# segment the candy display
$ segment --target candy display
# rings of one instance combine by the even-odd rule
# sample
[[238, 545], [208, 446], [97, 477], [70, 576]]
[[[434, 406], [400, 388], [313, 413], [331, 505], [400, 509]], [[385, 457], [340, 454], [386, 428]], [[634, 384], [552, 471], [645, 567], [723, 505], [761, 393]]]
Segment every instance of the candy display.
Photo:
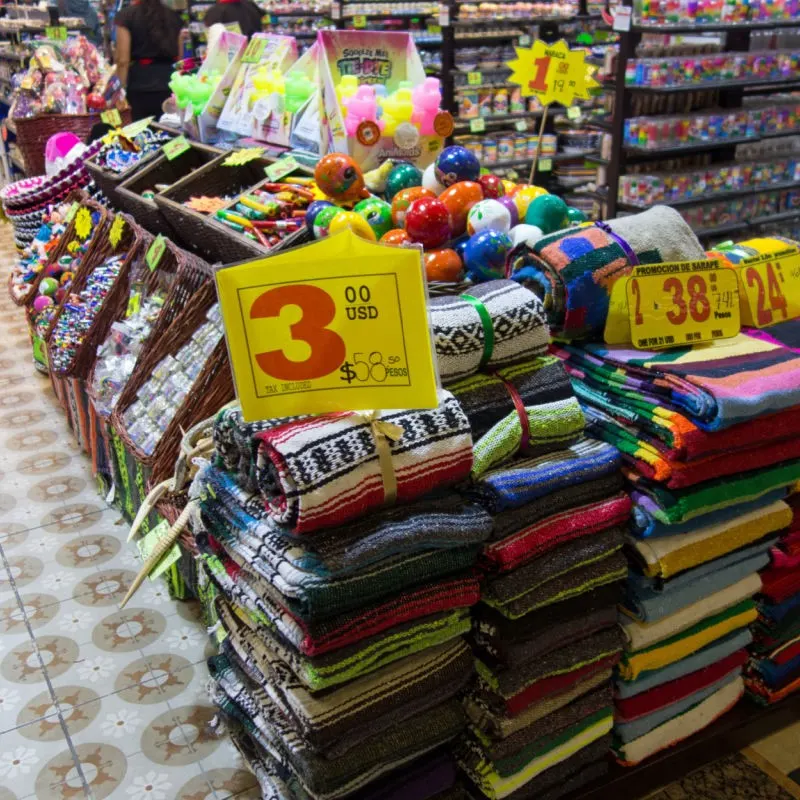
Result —
[[158, 131], [147, 128], [131, 139], [127, 139], [122, 133], [113, 135], [111, 141], [95, 158], [95, 162], [105, 170], [118, 175], [130, 169], [138, 164], [143, 160], [159, 152], [163, 145], [172, 138], [166, 131]]
[[633, 5], [637, 20], [642, 24], [648, 25], [696, 23], [700, 26], [711, 23], [745, 23], [749, 21], [760, 21], [793, 19], [797, 17], [798, 9], [796, 0], [753, 0], [747, 3], [738, 3], [732, 0], [660, 0], [656, 3], [651, 0], [636, 0]]
[[216, 303], [207, 314], [207, 319], [194, 334], [191, 340], [174, 355], [167, 356], [156, 366], [151, 377], [138, 392], [136, 401], [125, 410], [124, 419], [126, 430], [142, 451], [149, 454], [154, 451], [162, 435], [172, 420], [178, 408], [190, 390], [212, 352], [223, 336], [220, 308]]

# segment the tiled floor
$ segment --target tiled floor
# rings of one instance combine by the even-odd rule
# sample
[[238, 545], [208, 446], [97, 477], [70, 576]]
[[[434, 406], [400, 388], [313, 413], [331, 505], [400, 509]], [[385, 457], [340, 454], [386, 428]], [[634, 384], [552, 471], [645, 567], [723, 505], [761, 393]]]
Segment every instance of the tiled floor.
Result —
[[[0, 293], [0, 800], [70, 800], [86, 798], [120, 800], [220, 800], [231, 797], [253, 800], [261, 796], [228, 739], [213, 738], [206, 725], [214, 713], [205, 696], [207, 638], [194, 604], [171, 601], [163, 582], [147, 583], [122, 612], [118, 605], [139, 563], [137, 552], [125, 542], [127, 528], [116, 511], [105, 504], [95, 490], [86, 458], [78, 451], [47, 380], [33, 370], [23, 311], [12, 304], [5, 291], [5, 267]], [[0, 262], [4, 267], [13, 259], [8, 226], [0, 226]]]

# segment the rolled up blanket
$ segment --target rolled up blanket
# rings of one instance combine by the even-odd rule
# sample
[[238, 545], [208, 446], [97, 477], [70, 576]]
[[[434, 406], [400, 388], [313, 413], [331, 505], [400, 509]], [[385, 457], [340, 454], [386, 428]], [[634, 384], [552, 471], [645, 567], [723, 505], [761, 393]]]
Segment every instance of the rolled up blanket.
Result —
[[543, 299], [548, 321], [555, 334], [561, 339], [572, 340], [601, 336], [608, 312], [611, 287], [618, 278], [629, 275], [634, 265], [700, 259], [705, 257], [705, 251], [689, 226], [676, 210], [665, 206], [655, 206], [644, 212], [577, 229], [566, 229], [544, 237], [531, 248], [521, 246], [511, 253], [512, 278], [527, 286]]
[[[270, 514], [277, 523], [288, 527], [298, 534], [345, 523], [385, 504], [394, 495], [399, 502], [408, 502], [439, 488], [457, 483], [468, 476], [472, 466], [473, 446], [468, 418], [450, 392], [441, 390], [438, 408], [427, 410], [376, 411], [375, 420], [366, 414], [350, 412], [324, 415], [294, 422], [258, 433], [258, 485]], [[388, 457], [382, 457], [381, 450], [388, 451]]]
[[482, 369], [490, 370], [545, 354], [549, 343], [549, 332], [541, 302], [534, 294], [513, 281], [497, 280], [474, 286], [465, 295], [432, 298], [429, 306], [440, 377], [445, 385], [460, 378], [474, 374]]
[[541, 455], [573, 444], [584, 430], [584, 417], [561, 361], [553, 356], [529, 360], [513, 366], [500, 368], [490, 374], [480, 373], [460, 380], [450, 386], [450, 390], [460, 403], [470, 422], [474, 444], [473, 478], [477, 478], [490, 468], [507, 460], [518, 453], [529, 456]]

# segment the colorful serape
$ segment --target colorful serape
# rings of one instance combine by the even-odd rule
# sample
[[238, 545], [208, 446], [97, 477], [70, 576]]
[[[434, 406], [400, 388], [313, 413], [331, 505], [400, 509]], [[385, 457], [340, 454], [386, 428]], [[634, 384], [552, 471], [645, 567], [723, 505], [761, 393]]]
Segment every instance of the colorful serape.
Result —
[[[299, 421], [258, 433], [258, 483], [269, 512], [275, 521], [299, 534], [342, 524], [381, 507], [390, 495], [390, 483], [396, 484], [396, 497], [399, 502], [410, 502], [436, 489], [457, 483], [468, 476], [472, 466], [472, 441], [469, 422], [459, 404], [449, 392], [441, 390], [437, 409], [378, 412], [373, 424], [368, 415], [354, 412], [330, 414]], [[376, 436], [383, 436], [390, 453], [389, 464], [383, 465], [379, 454]], [[388, 434], [373, 429], [377, 425], [394, 426]], [[396, 441], [387, 437], [399, 434]]]
[[[519, 452], [527, 456], [535, 456], [566, 447], [575, 442], [583, 432], [584, 417], [560, 359], [551, 356], [538, 358], [512, 366], [501, 368], [490, 374], [480, 373], [460, 380], [449, 387], [469, 419], [474, 443], [474, 459], [472, 477], [477, 478], [493, 466], [504, 462]], [[523, 431], [522, 418], [526, 422]]]
[[581, 483], [593, 480], [618, 471], [621, 463], [619, 451], [607, 444], [583, 436], [579, 441], [568, 448], [535, 458], [521, 458], [486, 473], [470, 487], [470, 494], [493, 514], [522, 506], [548, 494]]
[[745, 333], [749, 336], [765, 341], [782, 346], [800, 354], [800, 320], [796, 319], [792, 319], [769, 326], [767, 329], [759, 329], [751, 328], [745, 329]]
[[704, 258], [704, 251], [697, 238], [678, 212], [666, 206], [655, 206], [645, 212], [575, 229], [566, 229], [543, 237], [532, 247], [521, 245], [513, 250], [509, 257], [513, 279], [521, 282], [542, 297], [549, 322], [557, 338], [571, 340], [601, 337], [608, 311], [611, 288], [617, 279], [629, 275], [634, 265]]
[[429, 304], [434, 343], [441, 379], [444, 385], [482, 370], [489, 370], [546, 354], [550, 337], [541, 301], [532, 293], [513, 281], [497, 280], [473, 286], [462, 296], [433, 297]]
[[782, 603], [800, 592], [800, 571], [793, 569], [781, 569], [772, 567], [762, 572], [762, 594], [774, 603]]
[[706, 618], [690, 628], [670, 638], [639, 651], [628, 651], [624, 653], [618, 669], [620, 677], [627, 681], [633, 681], [641, 674], [654, 671], [680, 660], [738, 629], [747, 626], [757, 618], [757, 613], [753, 599], [748, 599], [728, 609]]
[[678, 536], [641, 540], [630, 537], [628, 541], [630, 552], [638, 560], [646, 576], [667, 579], [678, 573], [715, 559], [734, 550], [752, 543], [771, 533], [778, 531], [788, 526], [792, 519], [792, 512], [788, 505], [781, 501], [776, 501], [765, 508], [745, 514], [732, 521], [710, 525], [692, 534], [682, 534]]
[[743, 694], [744, 685], [740, 676], [691, 709], [657, 727], [642, 737], [615, 747], [618, 760], [625, 766], [634, 766], [643, 760], [685, 739], [706, 727], [725, 713], [737, 703]]

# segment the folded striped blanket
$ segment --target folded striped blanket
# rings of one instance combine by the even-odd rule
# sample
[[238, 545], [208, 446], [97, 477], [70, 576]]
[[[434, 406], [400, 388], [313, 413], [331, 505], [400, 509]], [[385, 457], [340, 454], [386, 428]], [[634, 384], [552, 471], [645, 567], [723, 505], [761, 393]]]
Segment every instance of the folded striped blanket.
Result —
[[569, 446], [577, 440], [583, 431], [584, 417], [561, 362], [556, 357], [541, 357], [512, 366], [500, 368], [491, 374], [479, 373], [453, 383], [449, 388], [461, 405], [470, 422], [474, 444], [473, 478], [479, 477], [492, 467], [506, 461], [518, 453], [530, 456], [536, 456]]
[[800, 571], [791, 568], [787, 569], [777, 568], [773, 566], [762, 573], [762, 594], [773, 603], [783, 603], [800, 592]]
[[617, 604], [621, 598], [622, 592], [619, 584], [613, 583], [544, 608], [537, 614], [530, 614], [517, 620], [511, 620], [482, 602], [472, 608], [473, 623], [472, 638], [476, 652], [483, 661], [493, 668], [504, 667], [512, 668], [536, 658], [542, 654], [565, 646], [606, 628], [614, 626], [617, 622]]
[[482, 370], [487, 371], [545, 354], [548, 346], [550, 337], [541, 301], [532, 293], [513, 281], [497, 280], [470, 287], [468, 292], [460, 296], [435, 297], [430, 300], [429, 308], [440, 377], [444, 385]]
[[642, 568], [645, 575], [665, 579], [755, 542], [767, 535], [789, 526], [793, 513], [787, 504], [779, 500], [762, 509], [745, 514], [731, 521], [709, 525], [691, 534], [685, 533], [677, 536], [640, 540], [628, 537], [629, 552]]
[[628, 698], [616, 697], [615, 702], [615, 722], [632, 722], [655, 712], [689, 696], [700, 690], [716, 683], [730, 673], [742, 669], [748, 660], [747, 650], [741, 649], [730, 654], [724, 658], [696, 671], [651, 689]]
[[[286, 424], [255, 434], [259, 442], [257, 468], [259, 490], [273, 519], [298, 534], [346, 523], [382, 506], [387, 498], [386, 478], [382, 473], [375, 433], [367, 417], [362, 413], [346, 412], [315, 417]], [[396, 441], [387, 440], [398, 502], [409, 502], [433, 491], [459, 482], [469, 475], [472, 465], [472, 441], [468, 419], [451, 393], [441, 390], [438, 408], [427, 410], [380, 411], [376, 416], [382, 423], [397, 426], [403, 431]]]
[[800, 324], [797, 319], [793, 319], [771, 325], [766, 329], [749, 328], [744, 331], [748, 336], [787, 348], [797, 353], [800, 353]]
[[358, 794], [358, 800], [407, 800], [412, 797], [419, 800], [469, 800], [457, 782], [458, 771], [454, 757], [449, 747], [445, 746], [428, 754], [372, 783]]
[[759, 675], [748, 675], [746, 685], [748, 694], [753, 700], [761, 705], [770, 705], [779, 702], [800, 689], [800, 676], [799, 676], [779, 689], [774, 690], [767, 686], [763, 680]]
[[706, 727], [733, 707], [740, 699], [744, 691], [744, 685], [742, 679], [738, 677], [692, 708], [662, 724], [641, 737], [615, 747], [615, 752], [618, 759], [623, 766], [634, 766], [654, 754], [670, 747]]
[[734, 606], [704, 619], [679, 634], [638, 651], [625, 651], [618, 667], [619, 676], [625, 681], [633, 681], [641, 675], [657, 670], [680, 660], [740, 628], [747, 626], [757, 618], [757, 613], [753, 599], [747, 599]]
[[601, 533], [581, 538], [558, 547], [525, 566], [499, 577], [490, 578], [485, 584], [482, 595], [482, 601], [512, 620], [558, 602], [580, 595], [597, 588], [624, 579], [627, 573], [627, 560], [621, 552], [625, 534], [621, 528], [613, 528]]
[[469, 494], [493, 514], [523, 506], [539, 498], [575, 485], [618, 472], [621, 462], [619, 452], [612, 446], [587, 437], [583, 437], [568, 448], [535, 458], [520, 458], [481, 476], [469, 489]]
[[576, 365], [592, 367], [592, 377], [600, 384], [629, 392], [633, 400], [640, 398], [683, 413], [704, 430], [714, 431], [800, 405], [800, 355], [787, 348], [740, 334], [735, 337], [701, 345], [660, 351], [637, 350], [627, 346], [587, 343], [580, 352], [573, 348], [565, 348]]
[[538, 741], [535, 745], [525, 749], [517, 759], [495, 763], [487, 759], [479, 744], [468, 742], [458, 755], [459, 762], [469, 777], [487, 797], [493, 800], [509, 797], [548, 769], [555, 766], [608, 734], [613, 725], [613, 710], [608, 706], [558, 734]]
[[619, 616], [622, 630], [630, 650], [642, 650], [688, 629], [710, 615], [726, 610], [746, 599], [755, 597], [761, 586], [761, 580], [758, 573], [751, 573], [737, 582], [718, 591], [705, 595], [697, 601], [671, 614], [651, 623], [645, 623], [630, 616], [622, 607]]
[[616, 280], [629, 275], [634, 265], [705, 258], [705, 253], [693, 231], [676, 211], [666, 206], [655, 206], [644, 212], [577, 229], [566, 229], [543, 237], [532, 248], [521, 244], [509, 256], [513, 279], [529, 287], [543, 299], [549, 323], [558, 339], [571, 340], [601, 337], [608, 312], [611, 288]]
[[[626, 492], [618, 492], [604, 499], [570, 508], [532, 523], [522, 524], [523, 515], [519, 513], [520, 527], [505, 538], [485, 544], [480, 560], [481, 565], [489, 570], [502, 573], [514, 570], [554, 548], [570, 541], [597, 533], [610, 527], [621, 526], [627, 522], [631, 507], [631, 500]], [[505, 518], [523, 511], [527, 506], [518, 509], [502, 512], [494, 517], [497, 526]], [[533, 503], [540, 504], [550, 499], [549, 495]]]

